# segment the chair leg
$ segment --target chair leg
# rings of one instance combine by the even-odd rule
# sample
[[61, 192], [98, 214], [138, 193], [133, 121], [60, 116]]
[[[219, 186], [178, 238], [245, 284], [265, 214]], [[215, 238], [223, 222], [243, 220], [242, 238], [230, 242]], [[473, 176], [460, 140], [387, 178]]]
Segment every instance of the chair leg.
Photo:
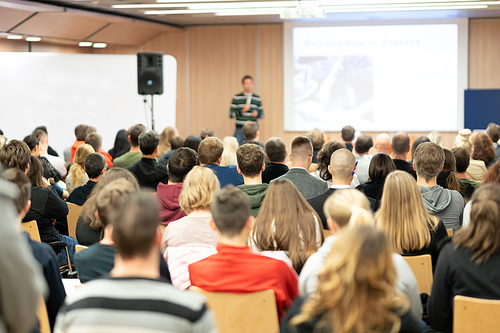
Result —
[[68, 265], [70, 275], [72, 272], [73, 274], [72, 266], [71, 268], [71, 263], [69, 253], [67, 246], [66, 245], [65, 250], [67, 255]]

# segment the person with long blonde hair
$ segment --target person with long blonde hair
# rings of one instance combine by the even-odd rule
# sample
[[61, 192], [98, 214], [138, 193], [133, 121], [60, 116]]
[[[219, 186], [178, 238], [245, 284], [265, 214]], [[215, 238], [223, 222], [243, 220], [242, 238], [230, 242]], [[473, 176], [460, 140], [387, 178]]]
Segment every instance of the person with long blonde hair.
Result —
[[95, 152], [94, 148], [88, 144], [83, 144], [77, 148], [75, 153], [74, 160], [73, 164], [71, 166], [66, 179], [66, 188], [69, 193], [75, 188], [86, 184], [89, 179], [84, 169], [84, 165], [85, 159], [90, 154]]
[[224, 148], [222, 156], [221, 164], [219, 165], [224, 166], [233, 165], [237, 165], [236, 155], [236, 151], [239, 147], [238, 142], [236, 138], [231, 136], [226, 136], [222, 141]]
[[321, 246], [323, 239], [322, 229], [319, 217], [315, 211], [306, 201], [291, 181], [287, 179], [279, 179], [272, 182], [268, 189], [264, 200], [252, 227], [252, 232], [250, 236], [250, 242], [253, 248], [259, 251], [287, 251], [295, 270], [299, 273], [306, 260]]
[[500, 272], [498, 268], [500, 264], [500, 185], [496, 183], [491, 183], [483, 186], [476, 190], [472, 198], [471, 204], [470, 225], [459, 230], [454, 236], [449, 243], [443, 246], [435, 272], [432, 293], [429, 303], [429, 319], [433, 328], [443, 332], [453, 332], [453, 298], [458, 295], [484, 299], [500, 299]]
[[175, 137], [179, 135], [179, 134], [178, 130], [174, 127], [166, 127], [162, 132], [160, 138], [159, 148], [158, 155], [158, 160], [160, 160], [170, 149], [171, 151], [171, 145], [170, 141]]
[[387, 176], [382, 197], [381, 206], [375, 217], [378, 228], [384, 231], [388, 236], [393, 248], [396, 253], [404, 255], [417, 255], [430, 254], [432, 258], [432, 264], [435, 266], [439, 254], [438, 243], [443, 239], [448, 237], [444, 224], [436, 217], [429, 214], [424, 205], [423, 200], [417, 185], [413, 177], [404, 171], [395, 171]]
[[282, 323], [281, 332], [331, 332], [338, 333], [421, 332], [418, 322], [408, 311], [408, 302], [406, 298], [395, 290], [397, 275], [391, 255], [391, 246], [383, 233], [370, 226], [359, 226], [349, 228], [334, 244], [330, 253], [326, 259], [322, 270], [319, 275], [317, 292], [308, 300], [298, 299], [289, 310], [285, 319]]

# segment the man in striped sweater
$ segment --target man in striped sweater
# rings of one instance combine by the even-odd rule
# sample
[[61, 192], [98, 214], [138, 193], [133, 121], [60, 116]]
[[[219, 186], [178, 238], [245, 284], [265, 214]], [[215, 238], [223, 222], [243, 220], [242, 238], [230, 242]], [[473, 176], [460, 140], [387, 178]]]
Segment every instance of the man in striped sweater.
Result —
[[77, 289], [74, 295], [66, 299], [66, 303], [59, 313], [56, 322], [55, 332], [152, 332], [217, 332], [214, 314], [206, 307], [203, 296], [189, 291], [182, 291], [175, 288], [165, 280], [160, 279], [158, 263], [160, 252], [161, 233], [158, 228], [159, 220], [159, 212], [156, 198], [146, 193], [135, 192], [126, 195], [118, 201], [113, 213], [109, 216], [113, 231], [112, 235], [118, 254], [115, 260], [115, 265], [108, 278], [94, 280]]
[[234, 135], [237, 139], [240, 146], [244, 140], [242, 128], [246, 121], [256, 121], [260, 118], [264, 118], [262, 102], [259, 96], [252, 92], [254, 82], [252, 76], [246, 74], [242, 80], [243, 91], [233, 97], [230, 110], [230, 118], [236, 118], [236, 129]]

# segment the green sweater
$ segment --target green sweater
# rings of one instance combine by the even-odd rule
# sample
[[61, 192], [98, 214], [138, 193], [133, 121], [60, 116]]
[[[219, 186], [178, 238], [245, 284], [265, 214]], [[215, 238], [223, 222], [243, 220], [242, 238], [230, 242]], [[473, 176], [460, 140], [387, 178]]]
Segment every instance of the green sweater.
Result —
[[[231, 104], [230, 113], [230, 118], [236, 118], [236, 125], [244, 125], [246, 121], [256, 121], [260, 118], [264, 118], [264, 116], [261, 98], [257, 94], [253, 93], [251, 99], [250, 105], [250, 109], [246, 112], [241, 112], [245, 105], [247, 100], [248, 96], [241, 92], [233, 97]], [[257, 118], [254, 118], [252, 115], [253, 110], [258, 112]]]
[[256, 218], [259, 212], [259, 211], [268, 189], [269, 184], [256, 184], [252, 185], [239, 185], [238, 188], [244, 192], [249, 197], [251, 205], [251, 215]]

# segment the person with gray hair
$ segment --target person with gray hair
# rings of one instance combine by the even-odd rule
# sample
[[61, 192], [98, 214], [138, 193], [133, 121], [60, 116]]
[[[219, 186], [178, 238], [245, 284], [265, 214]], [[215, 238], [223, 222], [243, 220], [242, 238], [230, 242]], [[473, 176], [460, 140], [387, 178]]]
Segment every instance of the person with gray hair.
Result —
[[160, 182], [166, 184], [168, 183], [168, 172], [166, 167], [158, 162], [156, 158], [158, 154], [160, 138], [157, 132], [153, 130], [147, 131], [140, 134], [139, 139], [139, 144], [142, 155], [142, 159], [126, 169], [133, 173], [141, 187], [149, 188], [156, 190], [158, 185]]
[[410, 139], [409, 135], [405, 132], [401, 131], [396, 133], [392, 138], [391, 142], [392, 156], [391, 156], [396, 167], [396, 169], [408, 172], [416, 179], [418, 179], [416, 173], [411, 163], [407, 161], [407, 156], [410, 151]]

